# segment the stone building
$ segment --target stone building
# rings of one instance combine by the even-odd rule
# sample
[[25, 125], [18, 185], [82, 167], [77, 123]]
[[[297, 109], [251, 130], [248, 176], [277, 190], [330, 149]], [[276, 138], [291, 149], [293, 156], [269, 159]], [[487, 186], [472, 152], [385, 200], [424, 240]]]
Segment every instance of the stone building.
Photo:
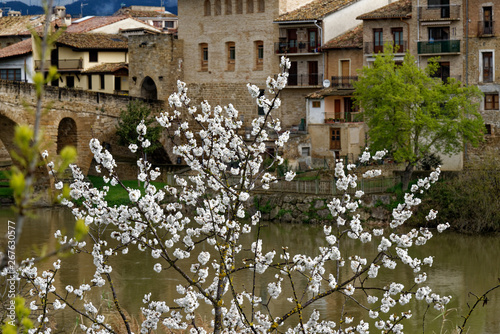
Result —
[[500, 110], [499, 106], [500, 78], [499, 71], [496, 69], [500, 63], [500, 24], [497, 19], [500, 15], [500, 1], [495, 1], [469, 0], [465, 9], [465, 43], [465, 51], [464, 68], [465, 76], [464, 81], [470, 85], [476, 85], [484, 93], [484, 97], [480, 105], [480, 111], [485, 123], [485, 141], [482, 146], [478, 149], [469, 148], [468, 154], [473, 162], [479, 157], [490, 154], [498, 158], [500, 151]]
[[354, 90], [353, 83], [358, 80], [357, 71], [363, 67], [363, 28], [361, 24], [343, 34], [332, 39], [321, 47], [326, 57], [326, 88], [309, 95], [307, 99], [307, 130], [311, 137], [312, 156], [316, 158], [322, 157], [332, 159], [332, 150], [336, 157], [342, 157], [351, 162], [356, 160], [365, 144], [365, 126], [362, 120], [362, 116], [355, 107], [353, 97]]

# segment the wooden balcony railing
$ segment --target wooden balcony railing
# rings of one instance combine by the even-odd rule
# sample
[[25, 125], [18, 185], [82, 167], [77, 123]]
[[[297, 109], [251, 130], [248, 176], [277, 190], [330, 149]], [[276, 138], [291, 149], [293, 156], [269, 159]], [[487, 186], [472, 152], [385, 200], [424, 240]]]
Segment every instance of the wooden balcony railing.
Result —
[[[82, 70], [83, 68], [83, 59], [63, 59], [57, 61], [57, 64], [51, 60], [45, 61], [44, 67], [47, 71], [49, 69], [51, 65], [56, 65], [59, 71], [70, 70]], [[39, 70], [41, 67], [41, 61], [36, 59], [35, 64], [35, 70]]]

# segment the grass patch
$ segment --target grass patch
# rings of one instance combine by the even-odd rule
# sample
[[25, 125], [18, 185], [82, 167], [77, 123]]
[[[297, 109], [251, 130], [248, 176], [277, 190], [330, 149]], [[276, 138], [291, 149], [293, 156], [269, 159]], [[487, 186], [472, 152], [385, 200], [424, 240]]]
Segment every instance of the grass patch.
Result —
[[[130, 203], [128, 192], [119, 185], [113, 186], [105, 183], [102, 177], [94, 176], [88, 176], [89, 179], [93, 186], [97, 188], [101, 188], [105, 185], [109, 185], [109, 192], [105, 198], [109, 205], [126, 205]], [[141, 183], [141, 187], [138, 187], [137, 180], [123, 180], [122, 183], [127, 187], [133, 189], [140, 189], [142, 194], [144, 195], [145, 191], [143, 187], [143, 183]], [[150, 182], [158, 189], [162, 188], [167, 184], [160, 182]]]

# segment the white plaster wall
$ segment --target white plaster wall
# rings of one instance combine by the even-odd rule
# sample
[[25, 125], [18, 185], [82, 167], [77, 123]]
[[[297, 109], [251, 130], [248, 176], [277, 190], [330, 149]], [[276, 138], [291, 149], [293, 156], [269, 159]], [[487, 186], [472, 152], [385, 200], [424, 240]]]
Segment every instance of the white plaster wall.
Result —
[[21, 76], [22, 80], [29, 83], [33, 83], [31, 76], [32, 73], [34, 73], [34, 65], [33, 58], [31, 54], [27, 55], [0, 60], [0, 69], [21, 69]]
[[362, 20], [356, 20], [357, 17], [363, 14], [380, 8], [390, 3], [390, 0], [361, 0], [326, 17], [323, 22], [323, 43], [324, 43], [337, 36], [353, 28], [362, 23]]
[[[324, 122], [325, 116], [324, 105], [325, 107], [324, 100], [315, 99], [315, 100], [311, 99], [307, 99], [307, 117], [306, 124], [323, 124]], [[313, 108], [312, 106], [312, 102], [315, 101], [319, 101], [321, 104], [320, 108]]]

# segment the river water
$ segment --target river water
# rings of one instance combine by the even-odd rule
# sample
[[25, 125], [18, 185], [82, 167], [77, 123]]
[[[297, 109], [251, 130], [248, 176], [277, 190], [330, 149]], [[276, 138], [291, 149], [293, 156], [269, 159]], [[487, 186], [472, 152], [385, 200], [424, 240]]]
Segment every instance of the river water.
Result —
[[[418, 249], [422, 256], [434, 255], [434, 266], [426, 270], [428, 277], [427, 283], [436, 293], [453, 296], [444, 321], [437, 311], [430, 309], [426, 316], [425, 330], [422, 329], [422, 318], [426, 309], [425, 304], [412, 301], [413, 317], [405, 323], [405, 333], [450, 333], [454, 326], [463, 323], [461, 316], [467, 314], [469, 305], [473, 304], [475, 300], [468, 292], [479, 295], [495, 285], [500, 275], [500, 236], [470, 236], [446, 232], [435, 236], [426, 245]], [[178, 296], [175, 287], [182, 282], [178, 277], [158, 274], [151, 269], [157, 261], [143, 253], [131, 251], [128, 255], [115, 263], [113, 273], [122, 305], [126, 309], [136, 318], [140, 318], [139, 312], [144, 294], [151, 292], [154, 300], [168, 300]], [[59, 229], [71, 235], [74, 221], [70, 213], [63, 209], [39, 209], [37, 213], [37, 217], [28, 221], [25, 225], [16, 255], [18, 259], [33, 255], [33, 250], [48, 243], [48, 251], [54, 250], [54, 232]], [[274, 224], [269, 224], [261, 233], [264, 245], [271, 244], [270, 249], [280, 250], [283, 245], [300, 246], [300, 253], [313, 254], [317, 244], [322, 242], [322, 230], [321, 226]], [[469, 333], [496, 334], [500, 333], [500, 288], [492, 293], [486, 306], [477, 308], [468, 323], [470, 327]], [[60, 275], [55, 285], [62, 290], [67, 284], [76, 285], [89, 282], [92, 277], [94, 267], [89, 257], [71, 256], [63, 259]], [[324, 317], [337, 321], [343, 300], [341, 297], [324, 298], [315, 306]], [[67, 312], [56, 317], [60, 333], [71, 332], [78, 320], [74, 314]], [[7, 220], [14, 219], [15, 215], [7, 209], [0, 209], [0, 234], [5, 235]], [[345, 246], [369, 258], [368, 252], [374, 254], [375, 249], [369, 246], [352, 243]], [[102, 307], [109, 307], [112, 299], [110, 293], [106, 292], [94, 297], [94, 303]], [[397, 271], [398, 280], [411, 284], [413, 276], [410, 271]], [[357, 309], [347, 307], [344, 311], [358, 319], [367, 317]], [[242, 276], [238, 282], [246, 286], [251, 286], [251, 277]], [[392, 271], [378, 277], [383, 280], [391, 281]], [[258, 294], [264, 298], [268, 296], [265, 288], [258, 288]], [[280, 315], [280, 307], [289, 307], [289, 305], [275, 305], [273, 311]], [[40, 267], [51, 267], [51, 260]], [[372, 332], [379, 332], [372, 327]]]

